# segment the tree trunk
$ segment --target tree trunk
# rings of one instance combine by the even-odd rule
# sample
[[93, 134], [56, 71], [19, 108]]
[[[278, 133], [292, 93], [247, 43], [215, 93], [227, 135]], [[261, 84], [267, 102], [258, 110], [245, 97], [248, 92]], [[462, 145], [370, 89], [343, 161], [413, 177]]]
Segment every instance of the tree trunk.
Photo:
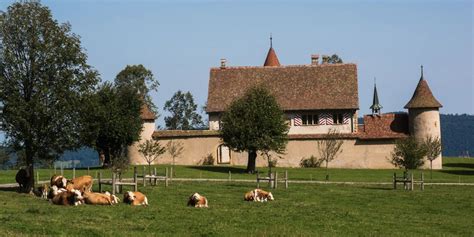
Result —
[[26, 163], [27, 167], [26, 168], [28, 181], [26, 185], [24, 190], [20, 190], [27, 193], [34, 189], [35, 178], [34, 171], [34, 164], [33, 166], [34, 157], [33, 153], [31, 150], [30, 144], [32, 144], [28, 142], [25, 142], [25, 153]]
[[248, 163], [246, 172], [249, 173], [255, 173], [256, 169], [256, 159], [257, 155], [256, 151], [252, 150], [251, 150], [249, 151], [248, 152]]
[[104, 155], [105, 159], [104, 160], [103, 167], [106, 168], [110, 166], [111, 162], [110, 150], [108, 148], [104, 150]]
[[432, 160], [430, 160], [430, 179], [432, 179]]

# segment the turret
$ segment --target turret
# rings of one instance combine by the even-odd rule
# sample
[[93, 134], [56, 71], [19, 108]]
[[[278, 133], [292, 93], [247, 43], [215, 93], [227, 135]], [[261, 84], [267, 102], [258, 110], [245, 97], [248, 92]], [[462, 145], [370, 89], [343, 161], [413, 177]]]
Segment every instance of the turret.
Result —
[[[430, 136], [434, 138], [441, 138], [440, 119], [439, 110], [442, 106], [440, 102], [434, 97], [426, 81], [423, 76], [423, 66], [421, 66], [421, 77], [410, 101], [405, 106], [409, 114], [409, 129], [410, 135], [414, 136], [418, 141], [422, 141]], [[441, 155], [433, 161], [433, 169], [442, 169], [442, 157]]]
[[144, 164], [146, 163], [142, 156], [139, 152], [138, 150], [139, 148], [139, 144], [142, 143], [147, 140], [152, 138], [153, 133], [155, 130], [155, 122], [156, 116], [148, 107], [145, 102], [142, 106], [141, 111], [140, 117], [141, 117], [143, 123], [142, 130], [140, 136], [140, 140], [132, 145], [128, 147], [128, 151], [127, 151], [130, 164]]

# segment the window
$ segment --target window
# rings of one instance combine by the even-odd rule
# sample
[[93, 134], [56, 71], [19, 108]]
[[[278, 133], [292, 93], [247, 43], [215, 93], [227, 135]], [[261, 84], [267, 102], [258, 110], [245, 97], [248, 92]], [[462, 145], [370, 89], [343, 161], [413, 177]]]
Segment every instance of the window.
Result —
[[302, 115], [302, 124], [305, 125], [318, 125], [318, 121], [319, 117], [318, 114], [306, 114]]
[[333, 124], [343, 124], [344, 122], [343, 118], [343, 114], [338, 113], [334, 113], [336, 114], [333, 114]]

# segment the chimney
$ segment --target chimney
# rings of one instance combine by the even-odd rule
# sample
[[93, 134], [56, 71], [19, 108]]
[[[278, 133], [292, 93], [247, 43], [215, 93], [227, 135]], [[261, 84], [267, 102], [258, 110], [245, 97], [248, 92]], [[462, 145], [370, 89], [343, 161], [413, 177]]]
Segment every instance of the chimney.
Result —
[[221, 62], [221, 66], [220, 67], [221, 69], [225, 69], [226, 67], [226, 59], [222, 59], [220, 60]]
[[312, 54], [311, 57], [311, 65], [318, 65], [319, 63], [319, 54]]
[[322, 64], [327, 64], [329, 60], [329, 56], [327, 55], [323, 55], [322, 58]]

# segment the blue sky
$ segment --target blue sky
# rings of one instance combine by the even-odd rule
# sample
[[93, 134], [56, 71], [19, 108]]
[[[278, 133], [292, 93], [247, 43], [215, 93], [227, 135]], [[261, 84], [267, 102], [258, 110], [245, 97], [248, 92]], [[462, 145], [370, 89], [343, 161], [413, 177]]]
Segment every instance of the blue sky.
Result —
[[[88, 51], [89, 63], [99, 71], [103, 80], [113, 80], [116, 74], [128, 64], [142, 64], [151, 69], [161, 84], [157, 93], [153, 94], [154, 101], [161, 110], [166, 101], [178, 90], [191, 91], [199, 105], [203, 105], [207, 98], [207, 90], [210, 68], [219, 66], [220, 58], [226, 58], [229, 66], [263, 65], [269, 45], [269, 34], [273, 34], [273, 44], [282, 65], [309, 64], [311, 54], [338, 54], [346, 62], [357, 63], [358, 69], [360, 114], [368, 114], [372, 97], [374, 76], [376, 77], [380, 101], [383, 106], [383, 112], [401, 111], [411, 97], [420, 76], [420, 65], [424, 64], [424, 74], [436, 98], [443, 104], [442, 113], [465, 113], [474, 114], [473, 51], [473, 3], [469, 1], [274, 1], [203, 1], [183, 0], [173, 1], [129, 0], [106, 0], [46, 1], [41, 2], [51, 8], [54, 18], [61, 22], [71, 22], [73, 32], [81, 36], [82, 46]], [[4, 10], [14, 1], [1, 0], [0, 9]], [[157, 123], [163, 126], [163, 115]]]

